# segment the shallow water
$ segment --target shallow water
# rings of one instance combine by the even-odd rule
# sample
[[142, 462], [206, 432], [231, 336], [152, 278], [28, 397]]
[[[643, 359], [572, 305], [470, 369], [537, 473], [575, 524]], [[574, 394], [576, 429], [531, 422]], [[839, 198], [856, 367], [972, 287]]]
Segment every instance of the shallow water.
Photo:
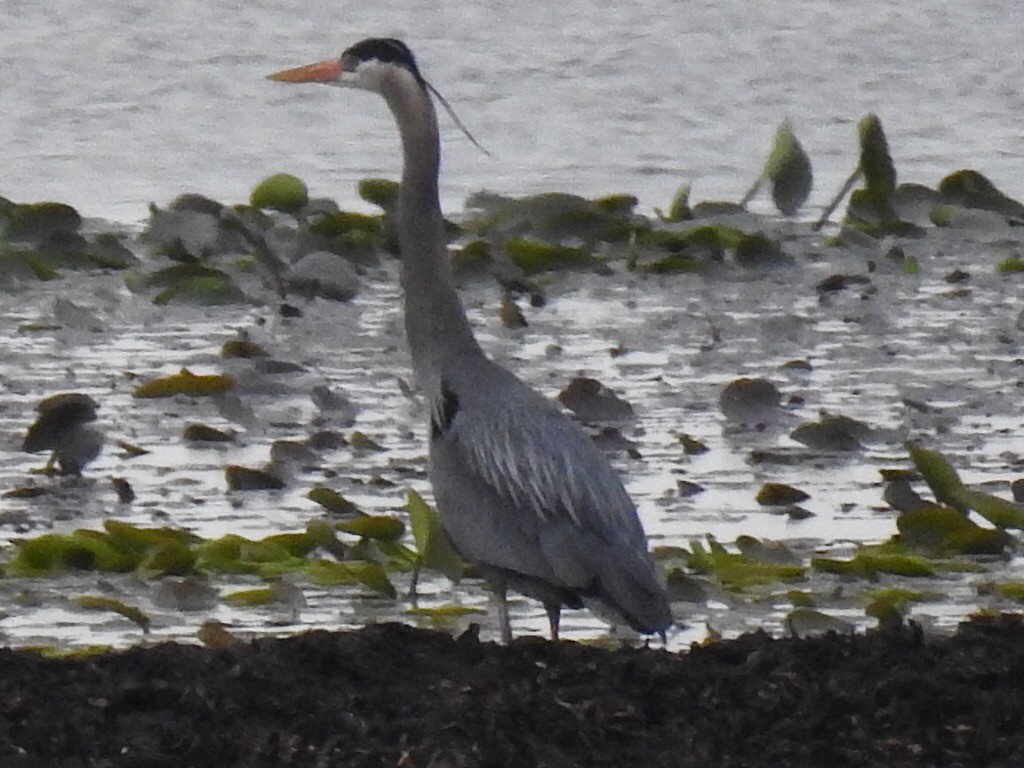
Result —
[[[5, 197], [67, 200], [88, 214], [130, 223], [143, 219], [147, 200], [166, 202], [186, 189], [237, 202], [266, 174], [284, 169], [304, 177], [313, 191], [353, 205], [359, 177], [398, 174], [395, 131], [374, 97], [319, 88], [285, 88], [262, 79], [271, 70], [325, 56], [368, 34], [400, 34], [495, 158], [483, 157], [448, 124], [444, 131], [446, 208], [456, 213], [469, 192], [485, 187], [506, 194], [559, 190], [590, 194], [633, 192], [647, 209], [666, 204], [680, 181], [694, 182], [696, 198], [738, 198], [757, 173], [776, 123], [790, 115], [816, 167], [812, 205], [823, 205], [855, 163], [855, 123], [868, 110], [881, 115], [902, 180], [931, 183], [960, 165], [980, 169], [1007, 193], [1021, 197], [1021, 62], [1014, 37], [1023, 11], [994, 2], [842, 5], [818, 2], [635, 3], [631, 7], [494, 3], [353, 5], [278, 3], [94, 3], [87, 14], [68, 0], [42, 4], [12, 2], [0, 34], [0, 71], [4, 85]], [[957, 462], [965, 479], [1003, 494], [1019, 471], [1019, 281], [994, 275], [995, 261], [1023, 250], [1019, 231], [986, 227], [905, 244], [922, 263], [921, 276], [875, 274], [873, 293], [855, 290], [820, 300], [813, 285], [834, 272], [862, 272], [869, 257], [886, 269], [882, 250], [830, 252], [817, 238], [794, 245], [803, 266], [764, 277], [554, 277], [549, 306], [527, 312], [530, 328], [511, 333], [496, 318], [497, 288], [472, 285], [465, 297], [483, 345], [545, 393], [555, 394], [577, 373], [595, 376], [634, 404], [639, 459], [617, 458], [654, 544], [683, 545], [709, 534], [728, 545], [741, 534], [786, 540], [805, 558], [813, 551], [848, 553], [854, 542], [883, 540], [894, 532], [894, 514], [883, 504], [878, 468], [906, 465], [903, 439], [934, 441]], [[6, 296], [0, 314], [5, 402], [0, 414], [0, 487], [24, 486], [36, 461], [16, 450], [37, 400], [57, 390], [86, 390], [101, 401], [103, 428], [152, 452], [129, 460], [110, 447], [83, 482], [34, 501], [0, 501], [0, 539], [100, 525], [104, 518], [187, 527], [207, 536], [295, 531], [320, 512], [304, 493], [324, 481], [368, 511], [395, 512], [409, 486], [426, 493], [421, 412], [398, 385], [409, 377], [393, 272], [378, 276], [351, 305], [317, 302], [299, 320], [280, 320], [271, 308], [159, 309], [125, 291], [118, 276], [59, 282]], [[152, 588], [128, 578], [84, 578], [56, 583], [0, 584], [0, 632], [14, 643], [132, 642], [140, 635], [124, 619], [69, 610], [63, 596], [104, 589], [151, 609]], [[305, 437], [316, 411], [307, 393], [320, 382], [341, 388], [362, 407], [355, 425], [389, 449], [383, 453], [334, 452], [318, 473], [298, 473], [285, 492], [227, 494], [223, 466], [265, 462], [273, 439]], [[188, 367], [195, 372], [222, 370], [219, 347], [239, 329], [306, 371], [269, 378], [228, 367], [247, 381], [248, 423], [233, 422], [205, 400], [137, 401], [129, 395], [139, 379]], [[153, 610], [155, 638], [187, 636], [209, 615], [251, 632], [407, 617], [404, 603], [351, 598], [358, 591], [303, 588], [308, 605], [297, 617], [219, 607], [200, 616]], [[866, 450], [851, 457], [780, 464], [751, 462], [751, 448], [795, 449], [789, 430], [821, 409], [861, 419], [880, 430]], [[721, 386], [742, 375], [766, 376], [804, 403], [766, 433], [731, 432], [716, 403]], [[683, 611], [674, 646], [704, 636], [703, 620], [728, 633], [756, 625], [778, 629], [789, 605], [776, 595], [741, 605], [725, 594]], [[946, 626], [981, 603], [974, 584], [986, 575], [949, 577], [928, 585], [941, 597], [914, 610]], [[753, 496], [765, 481], [789, 482], [811, 493], [811, 518], [799, 522], [759, 509]], [[90, 308], [105, 322], [105, 331], [18, 331], [24, 322], [51, 322], [56, 294]], [[235, 426], [243, 435], [240, 447], [201, 450], [182, 446], [180, 429], [188, 420]], [[452, 588], [441, 579], [427, 582], [425, 602], [487, 606], [478, 584]], [[587, 613], [572, 612], [563, 625], [570, 638], [600, 635], [603, 625]], [[541, 632], [546, 622], [536, 604], [514, 605], [517, 630]], [[943, 277], [956, 266], [972, 272], [968, 295], [957, 295]], [[139, 498], [119, 506], [107, 478], [129, 478]], [[688, 458], [677, 440], [683, 431], [709, 443], [709, 454]], [[778, 366], [796, 357], [812, 362], [810, 373], [783, 372]], [[864, 623], [863, 602], [828, 607]], [[681, 499], [679, 479], [702, 484], [704, 493]], [[997, 569], [1000, 580], [1020, 575], [1016, 558]], [[904, 398], [927, 402], [935, 410], [921, 415]], [[816, 590], [831, 583], [818, 577], [798, 588]], [[376, 474], [395, 486], [367, 485]]]
[[808, 0], [606, 3], [487, 0], [434, 4], [404, 0], [388, 3], [192, 0], [158, 4], [97, 0], [85, 12], [77, 0], [8, 1], [0, 31], [0, 85], [3, 100], [4, 174], [0, 195], [23, 201], [57, 198], [90, 214], [128, 222], [144, 217], [146, 201], [165, 203], [185, 189], [229, 202], [244, 200], [255, 181], [283, 169], [301, 176], [316, 193], [355, 203], [354, 184], [361, 176], [398, 174], [397, 137], [382, 104], [369, 94], [343, 94], [328, 88], [287, 88], [263, 78], [279, 68], [331, 56], [366, 35], [400, 35], [410, 43], [428, 77], [443, 91], [494, 158], [484, 157], [445, 119], [443, 198], [456, 211], [470, 192], [486, 188], [508, 194], [571, 189], [587, 196], [630, 191], [646, 209], [666, 205], [680, 182], [693, 183], [695, 199], [738, 199], [757, 175], [777, 123], [790, 116], [815, 165], [816, 186], [811, 205], [824, 205], [856, 163], [855, 122], [868, 111], [882, 117], [902, 180], [933, 184], [956, 167], [975, 166], [1011, 196], [1024, 196], [1019, 116], [1024, 112], [1024, 64], [1018, 49], [1024, 9], [996, 0], [931, 0], [909, 6], [876, 0], [847, 4]]
[[[933, 230], [926, 239], [903, 244], [922, 264], [920, 275], [903, 275], [876, 249], [833, 249], [806, 233], [787, 243], [802, 265], [758, 275], [735, 270], [709, 276], [559, 275], [547, 279], [550, 302], [541, 309], [524, 308], [530, 327], [510, 332], [497, 319], [498, 287], [473, 281], [462, 292], [482, 345], [542, 391], [554, 396], [576, 374], [594, 376], [634, 404], [638, 421], [624, 429], [640, 456], [614, 458], [636, 500], [653, 545], [686, 546], [709, 535], [730, 546], [741, 535], [786, 541], [804, 563], [814, 553], [848, 556], [856, 543], [881, 541], [895, 533], [895, 514], [883, 501], [880, 468], [908, 466], [903, 442], [911, 437], [940, 448], [960, 467], [964, 480], [1008, 497], [1008, 483], [1019, 475], [1020, 280], [995, 274], [994, 262], [1024, 245], [1019, 229]], [[159, 307], [126, 291], [118, 274], [35, 285], [7, 297], [0, 321], [7, 403], [0, 417], [0, 485], [7, 488], [51, 482], [28, 473], [43, 460], [16, 451], [36, 400], [64, 388], [88, 391], [102, 404], [101, 423], [112, 444], [82, 482], [61, 481], [57, 492], [34, 500], [3, 499], [0, 539], [101, 526], [104, 518], [188, 528], [206, 537], [234, 533], [255, 537], [299, 529], [323, 512], [304, 495], [317, 484], [329, 485], [369, 512], [399, 513], [407, 487], [428, 495], [422, 409], [401, 390], [411, 373], [403, 338], [394, 263], [372, 272], [361, 295], [349, 304], [317, 301], [303, 306], [304, 317], [282, 320], [272, 306], [206, 309]], [[365, 598], [357, 588], [324, 590], [304, 584], [305, 609], [242, 610], [223, 605], [196, 613], [169, 612], [153, 603], [158, 585], [120, 576], [0, 583], [1, 631], [13, 643], [123, 643], [137, 640], [140, 632], [118, 616], [82, 614], [65, 603], [66, 596], [99, 591], [141, 606], [154, 617], [153, 637], [187, 637], [211, 615], [242, 632], [281, 631], [311, 626], [351, 626], [380, 619], [428, 622], [408, 614], [408, 602]], [[359, 406], [355, 426], [388, 449], [370, 453], [347, 448], [326, 454], [321, 469], [295, 472], [284, 492], [227, 493], [223, 469], [226, 464], [262, 465], [274, 439], [303, 439], [315, 429], [311, 387], [327, 382]], [[708, 605], [679, 604], [673, 647], [705, 636], [704, 621], [727, 633], [760, 626], [779, 631], [790, 606], [782, 583], [746, 596], [712, 593]], [[984, 573], [951, 575], [908, 585], [935, 595], [914, 608], [914, 617], [945, 627], [980, 605], [999, 605], [997, 598], [978, 596], [977, 584], [1020, 576], [1022, 560], [988, 564]], [[740, 376], [768, 376], [789, 403], [776, 425], [762, 431], [730, 427], [717, 404], [722, 386]], [[240, 406], [219, 406], [210, 399], [138, 400], [130, 394], [139, 381], [183, 367], [198, 373], [228, 371], [241, 381]], [[815, 420], [821, 410], [861, 419], [875, 429], [863, 452], [787, 459], [800, 446], [787, 436], [797, 424]], [[828, 612], [865, 625], [862, 591], [866, 586], [814, 573], [791, 587], [827, 595]], [[220, 360], [219, 347], [240, 330], [304, 371], [274, 376], [256, 373], [249, 362]], [[814, 515], [799, 521], [757, 505], [754, 494], [768, 481], [791, 483], [812, 495], [802, 506]], [[18, 330], [25, 323], [51, 323], [58, 294], [92, 310], [105, 330]], [[443, 578], [425, 582], [421, 606], [457, 603], [487, 611], [486, 593], [472, 581], [453, 589]], [[180, 440], [183, 425], [194, 420], [239, 430], [239, 444], [226, 448], [189, 448]], [[815, 284], [835, 272], [864, 272], [869, 258], [877, 264], [871, 284], [819, 298]], [[604, 635], [604, 625], [588, 612], [568, 612], [562, 626], [568, 638]], [[512, 608], [518, 632], [543, 632], [546, 623], [539, 605], [518, 599]], [[118, 504], [109, 478], [125, 476], [138, 494], [133, 504]], [[707, 443], [709, 453], [689, 458], [677, 439], [684, 432]], [[964, 293], [944, 279], [955, 266], [972, 273]], [[217, 577], [213, 584], [224, 593], [253, 583], [245, 578]], [[114, 445], [121, 438], [151, 452], [129, 459]], [[677, 481], [698, 482], [705, 491], [682, 498]], [[793, 372], [780, 367], [791, 359], [807, 360], [812, 370]], [[492, 615], [484, 613], [453, 622], [481, 621], [489, 627]], [[929, 404], [928, 414], [906, 405], [906, 398]], [[753, 461], [753, 449], [768, 451], [768, 461]]]

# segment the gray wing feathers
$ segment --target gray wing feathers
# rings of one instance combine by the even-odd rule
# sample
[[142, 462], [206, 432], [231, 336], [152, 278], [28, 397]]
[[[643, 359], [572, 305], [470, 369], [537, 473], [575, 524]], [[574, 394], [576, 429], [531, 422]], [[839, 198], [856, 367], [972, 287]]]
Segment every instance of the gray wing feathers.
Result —
[[617, 539], [623, 537], [631, 544], [647, 546], [631, 500], [618, 479], [588, 437], [546, 400], [528, 391], [530, 397], [509, 399], [488, 409], [469, 414], [472, 402], [465, 403], [467, 411], [455, 419], [448, 436], [471, 469], [500, 496], [520, 510], [532, 512], [542, 525], [569, 523], [576, 529], [603, 531]]

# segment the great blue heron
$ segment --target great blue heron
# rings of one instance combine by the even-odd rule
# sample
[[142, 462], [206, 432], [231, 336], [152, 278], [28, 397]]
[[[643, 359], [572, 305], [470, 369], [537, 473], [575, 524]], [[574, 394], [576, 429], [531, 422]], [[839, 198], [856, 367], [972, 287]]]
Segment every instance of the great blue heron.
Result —
[[339, 58], [275, 73], [270, 79], [286, 82], [314, 82], [369, 90], [382, 96], [396, 119], [403, 148], [403, 170], [399, 194], [398, 223], [406, 329], [417, 380], [430, 406], [429, 474], [441, 523], [460, 555], [477, 566], [496, 597], [501, 639], [511, 641], [506, 592], [511, 588], [540, 600], [548, 614], [552, 639], [557, 639], [561, 606], [582, 607], [584, 600], [595, 598], [639, 632], [663, 634], [673, 618], [632, 501], [609, 464], [585, 433], [553, 404], [485, 355], [476, 341], [453, 283], [439, 199], [438, 180], [440, 154], [438, 125], [431, 94], [440, 95], [422, 76], [408, 47], [397, 39], [366, 39], [345, 50]]

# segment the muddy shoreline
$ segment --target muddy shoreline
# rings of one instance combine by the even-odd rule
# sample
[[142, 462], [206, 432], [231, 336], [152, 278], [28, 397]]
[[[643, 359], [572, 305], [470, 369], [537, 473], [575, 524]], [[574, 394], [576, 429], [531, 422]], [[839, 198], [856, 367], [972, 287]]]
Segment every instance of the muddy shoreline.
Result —
[[394, 624], [373, 625], [355, 632], [313, 631], [286, 638], [261, 639], [220, 649], [170, 643], [76, 658], [48, 659], [30, 650], [0, 650], [0, 761], [7, 767], [236, 765], [241, 766], [867, 766], [1010, 766], [1024, 763], [1024, 742], [1018, 726], [1024, 713], [1024, 627], [1020, 615], [1003, 615], [965, 621], [953, 636], [926, 636], [915, 626], [844, 636], [833, 634], [814, 639], [775, 639], [760, 632], [675, 653], [654, 649], [605, 650], [575, 643], [522, 638], [508, 647]]

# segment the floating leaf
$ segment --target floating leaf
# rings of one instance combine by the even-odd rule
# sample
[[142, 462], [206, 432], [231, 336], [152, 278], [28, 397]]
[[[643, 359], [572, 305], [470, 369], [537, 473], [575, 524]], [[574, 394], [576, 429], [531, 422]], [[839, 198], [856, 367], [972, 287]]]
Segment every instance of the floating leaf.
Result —
[[183, 431], [183, 437], [186, 441], [193, 442], [233, 442], [235, 438], [234, 434], [230, 432], [221, 430], [202, 424], [188, 424]]
[[201, 306], [218, 306], [245, 302], [247, 298], [244, 292], [232, 282], [231, 278], [226, 276], [197, 276], [187, 278], [176, 284], [165, 288], [154, 296], [153, 303], [162, 306], [173, 302]]
[[260, 345], [245, 339], [230, 339], [223, 344], [220, 353], [222, 358], [240, 358], [249, 359], [261, 357], [268, 357], [269, 353]]
[[242, 607], [260, 607], [270, 605], [284, 605], [298, 607], [306, 603], [301, 591], [294, 585], [286, 581], [277, 581], [267, 587], [236, 591], [224, 595], [222, 599], [225, 603]]
[[436, 511], [427, 504], [417, 492], [409, 490], [405, 507], [408, 514], [416, 548], [420, 561], [420, 567], [438, 571], [451, 580], [457, 582], [461, 579], [464, 567], [462, 560], [442, 527]]
[[405, 525], [398, 519], [388, 516], [361, 515], [352, 519], [337, 523], [336, 527], [340, 530], [361, 537], [386, 541], [394, 541], [400, 539], [405, 531]]
[[802, 490], [786, 484], [773, 482], [764, 484], [758, 492], [755, 500], [761, 505], [774, 506], [785, 506], [802, 502], [810, 498], [809, 494]]
[[956, 493], [963, 488], [963, 483], [954, 467], [939, 452], [923, 448], [913, 443], [908, 442], [906, 447], [913, 462], [932, 491], [937, 501], [943, 504], [947, 504], [963, 511], [963, 505], [956, 500]]
[[918, 551], [936, 554], [1000, 554], [1011, 542], [1010, 537], [1004, 531], [980, 527], [961, 512], [948, 506], [925, 503], [902, 512], [896, 522], [900, 535], [900, 542]]
[[347, 211], [337, 213], [324, 215], [309, 225], [310, 232], [321, 237], [332, 238], [340, 237], [361, 240], [368, 238], [372, 239], [380, 234], [382, 226], [381, 217]]
[[1024, 529], [1024, 508], [1013, 502], [985, 492], [964, 488], [960, 488], [953, 491], [954, 496], [961, 505], [972, 509], [991, 523], [1000, 528]]
[[16, 204], [6, 210], [2, 218], [2, 234], [4, 239], [10, 241], [38, 241], [50, 235], [75, 232], [81, 227], [82, 218], [74, 208], [63, 203], [51, 202]]
[[814, 569], [827, 573], [852, 576], [869, 579], [877, 579], [879, 572], [908, 577], [932, 577], [936, 575], [934, 566], [925, 558], [909, 554], [883, 553], [862, 549], [851, 560], [842, 560], [818, 557], [811, 560], [811, 565]]
[[855, 628], [852, 623], [811, 608], [800, 607], [793, 610], [785, 617], [784, 624], [789, 635], [797, 638], [825, 634], [829, 632], [835, 632], [841, 634], [853, 634]]
[[378, 206], [386, 211], [394, 210], [397, 206], [399, 191], [399, 183], [393, 180], [378, 178], [363, 178], [358, 183], [357, 190], [360, 197], [364, 200]]
[[111, 611], [123, 616], [137, 625], [146, 633], [150, 631], [151, 619], [137, 607], [128, 605], [121, 601], [108, 597], [87, 595], [74, 598], [70, 602], [84, 609], [94, 611]]
[[352, 447], [359, 450], [370, 451], [382, 451], [386, 450], [385, 448], [364, 433], [357, 430], [350, 435], [349, 441]]
[[225, 476], [228, 489], [232, 491], [278, 490], [285, 488], [286, 483], [280, 477], [267, 471], [238, 465], [228, 465], [225, 469]]
[[689, 184], [682, 184], [677, 189], [671, 201], [667, 214], [656, 208], [655, 212], [659, 219], [665, 222], [670, 223], [678, 222], [693, 219], [693, 213], [689, 201], [691, 189]]
[[325, 508], [329, 511], [335, 514], [347, 516], [357, 516], [365, 514], [354, 504], [346, 499], [339, 493], [329, 488], [322, 486], [318, 486], [308, 492], [307, 497]]
[[210, 396], [224, 393], [231, 389], [235, 383], [232, 377], [221, 374], [199, 375], [191, 373], [188, 369], [182, 369], [180, 373], [155, 379], [138, 386], [133, 392], [133, 396], [139, 398], [159, 398], [183, 395], [194, 397]]
[[202, 624], [197, 632], [197, 637], [203, 645], [213, 648], [223, 649], [241, 645], [245, 642], [227, 630], [221, 622], [212, 619], [206, 621]]
[[381, 564], [373, 561], [348, 561], [340, 562], [323, 559], [315, 559], [306, 564], [306, 573], [315, 584], [322, 586], [332, 586], [359, 583], [382, 595], [395, 598], [397, 594]]
[[890, 198], [896, 190], [896, 171], [890, 154], [886, 137], [879, 118], [874, 113], [869, 113], [858, 123], [858, 132], [860, 144], [860, 169], [863, 174], [866, 188], [871, 195], [877, 198]]
[[688, 558], [688, 565], [697, 572], [714, 576], [726, 588], [740, 590], [756, 585], [795, 580], [803, 577], [805, 570], [801, 565], [767, 563], [751, 559], [741, 554], [730, 553], [716, 541], [712, 537], [708, 537], [708, 548], [696, 541], [691, 542], [691, 548]]
[[512, 262], [528, 275], [547, 271], [571, 268], [593, 268], [601, 262], [592, 253], [580, 248], [553, 245], [533, 240], [514, 239], [507, 242], [506, 247]]

